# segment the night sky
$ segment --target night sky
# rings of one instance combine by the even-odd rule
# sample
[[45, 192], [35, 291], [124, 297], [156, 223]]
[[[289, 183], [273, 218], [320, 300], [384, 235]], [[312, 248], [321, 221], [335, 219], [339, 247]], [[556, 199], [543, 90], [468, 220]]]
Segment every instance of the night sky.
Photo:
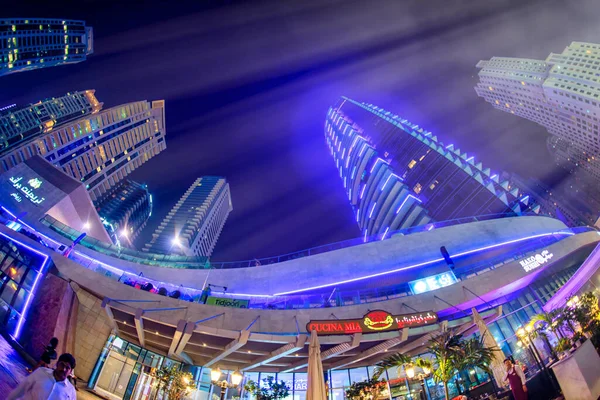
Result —
[[50, 1], [37, 3], [21, 0], [3, 8], [2, 17], [49, 17], [82, 19], [95, 29], [95, 53], [86, 61], [75, 65], [49, 68], [0, 78], [0, 107], [13, 103], [25, 104], [76, 90], [93, 89], [105, 108], [137, 100], [166, 99], [167, 150], [134, 172], [130, 178], [148, 184], [155, 203], [153, 215], [137, 245], [144, 243], [188, 186], [200, 175], [223, 175], [230, 182], [234, 208], [225, 226], [212, 259], [239, 260], [271, 256], [360, 236], [340, 179], [326, 145], [323, 130], [326, 111], [340, 95], [377, 104], [435, 133], [444, 143], [452, 143], [496, 172], [504, 170], [558, 184], [556, 168], [545, 147], [546, 130], [533, 123], [495, 109], [475, 95], [478, 60], [499, 56], [545, 59], [550, 52], [559, 53], [573, 41], [600, 42], [600, 1], [518, 0], [456, 1], [451, 0], [339, 1], [191, 1]]

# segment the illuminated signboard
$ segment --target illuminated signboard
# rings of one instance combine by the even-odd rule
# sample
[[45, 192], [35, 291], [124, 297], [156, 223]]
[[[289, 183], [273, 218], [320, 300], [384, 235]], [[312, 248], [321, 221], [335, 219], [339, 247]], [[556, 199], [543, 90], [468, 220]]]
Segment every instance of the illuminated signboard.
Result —
[[458, 280], [452, 271], [451, 271], [440, 274], [431, 276], [421, 279], [409, 282], [410, 289], [414, 294], [418, 294], [434, 290], [451, 285], [458, 282]]
[[244, 300], [229, 298], [224, 298], [208, 296], [206, 303], [208, 305], [215, 305], [234, 308], [248, 308], [249, 304], [249, 300]]
[[547, 250], [544, 250], [540, 253], [539, 253], [520, 261], [520, 265], [524, 268], [525, 272], [528, 272], [548, 262], [553, 257], [553, 253], [551, 253]]
[[35, 191], [43, 185], [43, 181], [38, 178], [34, 178], [30, 179], [26, 182], [23, 181], [23, 177], [13, 177], [8, 178], [14, 188], [17, 189], [17, 192], [10, 195], [12, 197], [18, 202], [22, 202], [22, 199], [25, 198], [34, 204], [38, 205], [45, 201], [45, 198], [37, 195]]
[[314, 320], [309, 322], [306, 327], [308, 332], [316, 331], [318, 335], [341, 335], [359, 333], [373, 333], [399, 330], [405, 328], [411, 328], [433, 324], [438, 321], [437, 313], [431, 312], [427, 312], [398, 315], [395, 316], [385, 311], [378, 310], [371, 311], [360, 319], [344, 320]]

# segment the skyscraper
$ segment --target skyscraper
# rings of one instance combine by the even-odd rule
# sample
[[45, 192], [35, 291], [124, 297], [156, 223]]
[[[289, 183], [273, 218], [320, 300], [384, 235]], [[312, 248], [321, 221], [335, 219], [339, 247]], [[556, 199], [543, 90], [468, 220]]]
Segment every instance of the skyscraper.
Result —
[[127, 247], [132, 247], [132, 242], [139, 234], [146, 224], [152, 212], [152, 197], [148, 190], [147, 185], [141, 184], [137, 182], [126, 179], [121, 181], [114, 187], [100, 197], [96, 202], [95, 207], [106, 229], [114, 243], [123, 245]]
[[546, 60], [494, 57], [488, 61], [480, 61], [476, 66], [482, 69], [479, 73], [480, 81], [475, 88], [477, 94], [498, 109], [526, 118], [545, 127], [552, 136], [548, 138], [548, 148], [556, 159], [557, 163], [571, 171], [583, 171], [597, 180], [600, 179], [600, 150], [598, 120], [600, 112], [600, 44], [574, 42], [560, 54], [550, 54]]
[[157, 228], [150, 242], [145, 245], [143, 251], [166, 254], [178, 254], [190, 256], [204, 256], [209, 257], [214, 249], [219, 236], [229, 214], [232, 210], [232, 205], [229, 185], [223, 177], [205, 176], [197, 179], [184, 194]]
[[135, 169], [166, 148], [165, 137], [165, 108], [164, 100], [150, 102], [144, 101], [133, 102], [118, 106], [60, 125], [51, 127], [51, 130], [34, 135], [0, 152], [0, 171], [4, 171], [36, 154], [38, 154], [68, 174], [83, 183], [88, 190], [93, 201], [97, 200]]
[[84, 21], [56, 19], [24, 18], [6, 18], [0, 20], [0, 76], [40, 68], [77, 63], [85, 60], [87, 55], [93, 53], [93, 29], [86, 26]]
[[525, 196], [520, 200], [519, 189], [510, 186], [509, 181], [501, 181], [498, 175], [483, 167], [481, 162], [455, 148], [453, 144], [445, 145], [434, 135], [400, 117], [371, 104], [359, 103], [343, 96], [336, 105], [329, 109], [325, 125], [326, 140], [335, 161], [360, 228], [365, 235], [380, 234], [384, 236], [390, 231], [425, 224], [431, 220], [444, 221], [465, 217], [495, 214], [517, 215], [528, 211], [539, 212], [540, 207]]
[[88, 90], [74, 93], [69, 93], [60, 97], [43, 100], [38, 103], [19, 108], [15, 106], [0, 110], [0, 152], [32, 136], [50, 131], [55, 127], [90, 114], [97, 113], [102, 107], [102, 103], [99, 103], [94, 94], [95, 90]]

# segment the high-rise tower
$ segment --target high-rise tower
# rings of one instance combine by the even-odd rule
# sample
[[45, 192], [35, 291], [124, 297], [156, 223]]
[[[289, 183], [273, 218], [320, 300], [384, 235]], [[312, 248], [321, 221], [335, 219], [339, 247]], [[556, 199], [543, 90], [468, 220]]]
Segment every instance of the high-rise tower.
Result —
[[84, 21], [56, 19], [24, 18], [2, 18], [0, 22], [0, 76], [40, 68], [77, 63], [85, 60], [87, 56], [93, 52], [93, 29], [86, 26]]
[[488, 61], [480, 61], [476, 66], [482, 69], [479, 73], [480, 82], [475, 88], [477, 94], [498, 109], [533, 121], [545, 127], [552, 136], [548, 138], [548, 148], [556, 159], [557, 163], [571, 171], [583, 171], [596, 180], [600, 180], [600, 158], [599, 126], [600, 108], [600, 45], [590, 43], [574, 42], [560, 54], [550, 54], [546, 60], [494, 57]]
[[119, 243], [127, 247], [132, 247], [132, 242], [139, 234], [146, 224], [152, 212], [152, 197], [148, 190], [147, 185], [126, 179], [120, 182], [114, 187], [104, 194], [96, 202], [95, 207], [108, 233], [115, 244]]
[[178, 254], [190, 256], [210, 256], [228, 216], [232, 209], [231, 195], [229, 185], [223, 177], [205, 176], [197, 179], [184, 194], [157, 228], [150, 242], [145, 245], [143, 251], [166, 254]]
[[529, 196], [522, 196], [517, 188], [510, 187], [509, 181], [501, 181], [498, 175], [483, 167], [481, 162], [455, 148], [453, 144], [445, 145], [433, 134], [390, 112], [370, 104], [360, 103], [343, 96], [336, 105], [329, 110], [325, 125], [326, 140], [335, 161], [360, 228], [365, 235], [380, 234], [384, 237], [391, 231], [426, 224], [431, 220], [438, 221], [452, 220], [464, 217], [491, 215], [518, 215], [526, 211], [539, 212], [540, 206], [531, 202]]
[[68, 174], [84, 184], [94, 202], [135, 169], [166, 148], [165, 137], [165, 107], [164, 100], [151, 102], [143, 101], [129, 103], [107, 109], [61, 125], [56, 125], [40, 133], [35, 134], [10, 146], [0, 153], [0, 172], [4, 171], [36, 154], [38, 154]]
[[46, 99], [34, 104], [23, 107], [9, 107], [4, 110], [0, 110], [0, 152], [32, 136], [50, 131], [55, 127], [90, 114], [96, 113], [103, 107], [96, 98], [94, 89], [67, 94], [57, 98]]

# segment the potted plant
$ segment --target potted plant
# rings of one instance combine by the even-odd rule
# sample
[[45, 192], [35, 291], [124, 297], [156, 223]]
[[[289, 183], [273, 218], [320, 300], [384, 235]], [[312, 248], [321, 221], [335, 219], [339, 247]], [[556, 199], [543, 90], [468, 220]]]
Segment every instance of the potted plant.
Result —
[[[414, 377], [414, 370], [413, 365], [412, 358], [406, 355], [400, 353], [396, 353], [386, 358], [377, 364], [374, 373], [374, 378], [379, 379], [384, 372], [388, 369], [393, 368], [397, 368], [397, 372], [398, 376], [399, 376], [404, 368], [407, 376], [410, 378]], [[412, 371], [412, 374], [409, 372]]]
[[263, 383], [260, 388], [255, 381], [249, 381], [244, 387], [244, 389], [254, 396], [258, 400], [276, 400], [286, 398], [289, 394], [290, 389], [283, 380], [279, 382], [275, 381], [274, 376], [269, 376], [262, 380]]
[[562, 355], [561, 359], [567, 356], [568, 355], [568, 351], [572, 348], [572, 344], [570, 340], [567, 338], [561, 338], [558, 342], [555, 348], [556, 352]]

